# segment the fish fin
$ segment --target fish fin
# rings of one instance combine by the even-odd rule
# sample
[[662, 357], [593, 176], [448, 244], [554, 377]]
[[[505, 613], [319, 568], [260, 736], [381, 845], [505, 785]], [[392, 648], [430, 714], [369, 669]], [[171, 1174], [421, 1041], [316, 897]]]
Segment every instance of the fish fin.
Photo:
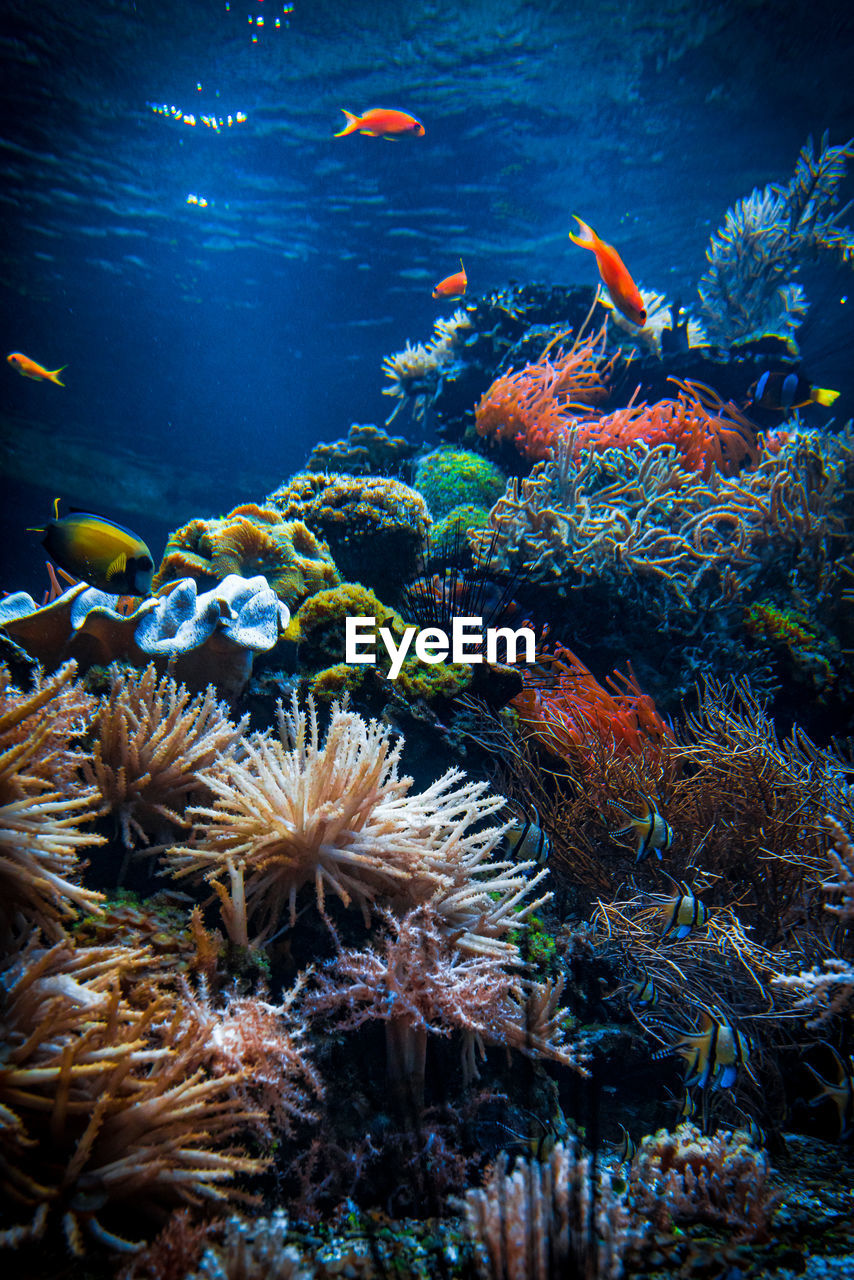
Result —
[[831, 406], [838, 398], [840, 393], [831, 389], [821, 388], [813, 388], [812, 394], [812, 398], [814, 402], [825, 407]]
[[577, 245], [585, 248], [595, 250], [598, 243], [598, 238], [595, 232], [592, 228], [576, 215], [572, 215], [579, 224], [579, 234], [572, 232], [569, 233], [569, 237], [572, 242]]
[[396, 142], [400, 140], [398, 137], [390, 135], [374, 134], [369, 136], [382, 137], [385, 141]]
[[110, 565], [105, 576], [108, 581], [117, 575], [125, 572], [127, 567], [127, 557], [125, 552], [121, 552]]
[[46, 532], [46, 527], [27, 527], [25, 531], [29, 532], [33, 532], [42, 534]]
[[63, 366], [53, 371], [49, 371], [49, 378], [54, 384], [63, 387], [66, 385], [59, 379], [59, 374], [63, 372], [68, 366]]
[[347, 123], [344, 129], [332, 136], [336, 137], [341, 137], [351, 133], [357, 130], [360, 117], [343, 108], [341, 109], [346, 117]]
[[628, 825], [624, 827], [616, 830], [609, 830], [608, 834], [612, 838], [618, 838], [635, 834], [634, 826]]

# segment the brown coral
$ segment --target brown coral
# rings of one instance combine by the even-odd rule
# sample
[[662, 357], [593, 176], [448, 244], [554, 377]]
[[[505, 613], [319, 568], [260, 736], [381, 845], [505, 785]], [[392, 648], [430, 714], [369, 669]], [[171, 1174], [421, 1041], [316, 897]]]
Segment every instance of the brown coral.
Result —
[[279, 598], [290, 606], [296, 605], [315, 591], [337, 585], [340, 579], [329, 551], [299, 519], [289, 519], [276, 509], [248, 504], [236, 508], [222, 519], [194, 519], [171, 534], [152, 586], [155, 593], [167, 582], [190, 577], [207, 588], [232, 573], [246, 578], [263, 575]]
[[384, 585], [391, 591], [412, 573], [416, 553], [431, 522], [427, 505], [419, 493], [398, 481], [387, 477], [356, 477], [348, 475], [303, 472], [267, 496], [266, 503], [280, 510], [282, 519], [302, 521], [319, 536], [327, 540], [344, 577], [354, 581], [363, 580], [379, 591]]
[[84, 762], [83, 771], [88, 783], [99, 790], [102, 800], [99, 812], [116, 814], [125, 846], [132, 847], [135, 836], [147, 844], [151, 833], [169, 835], [175, 827], [188, 826], [181, 813], [191, 792], [203, 790], [198, 772], [232, 753], [248, 722], [248, 716], [235, 726], [228, 718], [226, 705], [217, 701], [211, 685], [205, 694], [192, 697], [168, 675], [159, 680], [152, 663], [139, 675], [113, 670], [109, 695], [102, 703], [95, 720], [95, 738], [91, 759]]
[[196, 1031], [183, 1032], [172, 1015], [172, 1000], [151, 991], [143, 1009], [133, 1007], [122, 995], [123, 985], [146, 956], [120, 948], [72, 949], [61, 943], [48, 951], [27, 948], [2, 976], [2, 1015], [6, 1055], [0, 1073], [0, 1113], [16, 1138], [0, 1174], [0, 1189], [24, 1220], [0, 1238], [7, 1245], [41, 1235], [54, 1219], [60, 1219], [70, 1248], [78, 1255], [84, 1251], [83, 1231], [113, 1248], [127, 1249], [130, 1245], [102, 1220], [124, 1206], [153, 1211], [162, 1206], [229, 1199], [229, 1184], [238, 1173], [258, 1173], [264, 1164], [222, 1145], [258, 1118], [233, 1096], [240, 1073], [210, 1079], [191, 1065], [197, 1053]]

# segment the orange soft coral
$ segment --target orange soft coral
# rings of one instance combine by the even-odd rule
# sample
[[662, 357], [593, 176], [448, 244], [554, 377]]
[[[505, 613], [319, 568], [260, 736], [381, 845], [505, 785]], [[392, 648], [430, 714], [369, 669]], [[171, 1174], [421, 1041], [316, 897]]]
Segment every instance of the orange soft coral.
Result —
[[685, 470], [699, 472], [707, 481], [715, 467], [722, 475], [733, 476], [746, 466], [756, 466], [760, 458], [760, 448], [755, 427], [732, 402], [724, 402], [714, 390], [702, 383], [669, 379], [680, 388], [679, 398], [663, 400], [651, 405], [630, 401], [629, 405], [597, 420], [577, 425], [576, 449], [590, 448], [600, 453], [610, 448], [629, 449], [642, 445], [652, 448], [664, 442], [678, 447]]
[[497, 440], [511, 440], [526, 457], [537, 460], [549, 457], [556, 436], [566, 432], [574, 425], [569, 409], [580, 408], [586, 413], [596, 412], [590, 407], [601, 403], [609, 395], [609, 380], [619, 356], [605, 357], [605, 346], [607, 323], [596, 333], [585, 338], [579, 333], [570, 349], [565, 352], [559, 346], [553, 360], [548, 358], [550, 350], [564, 335], [559, 335], [546, 347], [537, 363], [528, 365], [516, 374], [511, 370], [497, 379], [482, 397], [476, 409], [476, 428], [479, 435]]
[[641, 691], [630, 665], [628, 676], [616, 673], [606, 681], [608, 688], [602, 686], [576, 655], [558, 643], [553, 654], [539, 660], [549, 671], [549, 684], [530, 684], [511, 703], [526, 727], [543, 747], [563, 759], [575, 759], [603, 746], [618, 755], [640, 754], [650, 745], [655, 746], [671, 734], [669, 728], [658, 712], [653, 699]]

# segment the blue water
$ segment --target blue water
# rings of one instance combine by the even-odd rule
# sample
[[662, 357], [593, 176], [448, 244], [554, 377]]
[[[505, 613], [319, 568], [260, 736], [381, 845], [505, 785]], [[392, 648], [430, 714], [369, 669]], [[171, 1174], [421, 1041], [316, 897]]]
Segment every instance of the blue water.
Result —
[[[5, 478], [0, 589], [42, 588], [44, 555], [24, 526], [42, 520], [53, 494], [132, 524], [158, 553], [176, 523], [261, 497], [302, 464], [314, 441], [342, 436], [350, 422], [384, 421], [382, 356], [429, 335], [438, 311], [429, 287], [465, 258], [472, 296], [517, 280], [594, 283], [596, 265], [566, 239], [574, 211], [617, 245], [638, 282], [692, 302], [710, 235], [734, 199], [769, 181], [787, 182], [803, 141], [828, 129], [833, 143], [854, 136], [853, 22], [849, 5], [805, 3], [555, 3], [502, 0], [352, 4], [297, 0], [290, 14], [266, 0], [195, 0], [189, 3], [6, 0], [2, 31], [2, 346], [66, 370], [64, 390], [26, 381], [2, 366], [2, 456]], [[807, 282], [813, 308], [802, 343], [810, 377], [828, 386], [851, 382], [851, 270], [824, 266]], [[408, 110], [426, 123], [425, 138], [395, 145], [358, 136], [335, 140], [343, 106], [356, 112], [378, 104]], [[216, 132], [199, 117], [235, 120]], [[197, 118], [195, 126], [173, 117], [172, 108]]]

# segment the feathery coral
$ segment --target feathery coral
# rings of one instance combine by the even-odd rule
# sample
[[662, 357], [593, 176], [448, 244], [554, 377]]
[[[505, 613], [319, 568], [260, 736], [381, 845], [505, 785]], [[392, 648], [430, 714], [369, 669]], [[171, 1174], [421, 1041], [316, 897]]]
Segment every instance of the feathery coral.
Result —
[[181, 813], [190, 793], [203, 789], [198, 773], [219, 759], [230, 758], [248, 723], [248, 715], [235, 726], [228, 718], [226, 705], [218, 702], [211, 686], [204, 695], [191, 696], [168, 675], [159, 680], [152, 663], [139, 676], [113, 670], [109, 694], [100, 707], [95, 722], [96, 733], [91, 758], [82, 765], [87, 782], [99, 790], [102, 800], [99, 812], [116, 814], [125, 846], [131, 848], [136, 837], [148, 844], [150, 834], [168, 835], [174, 827], [188, 826]]

